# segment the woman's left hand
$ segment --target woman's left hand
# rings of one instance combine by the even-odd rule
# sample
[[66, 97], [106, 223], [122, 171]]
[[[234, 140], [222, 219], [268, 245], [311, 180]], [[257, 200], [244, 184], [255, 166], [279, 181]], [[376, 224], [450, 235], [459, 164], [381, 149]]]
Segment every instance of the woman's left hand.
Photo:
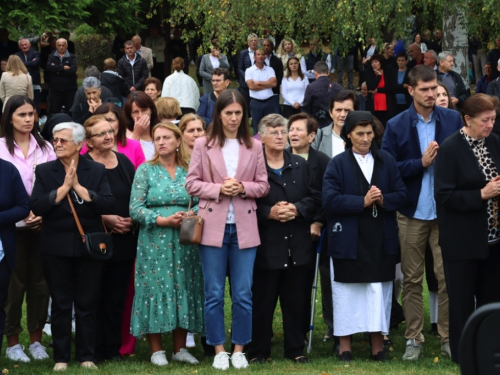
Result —
[[236, 179], [229, 177], [224, 178], [224, 182], [221, 186], [221, 192], [223, 195], [230, 196], [235, 196], [244, 192], [244, 188], [242, 184], [238, 181]]
[[91, 113], [95, 113], [96, 109], [102, 104], [102, 100], [99, 99], [98, 101], [92, 99], [88, 101], [89, 109], [89, 110]]
[[42, 217], [40, 216], [35, 216], [31, 210], [29, 216], [25, 219], [24, 220], [26, 224], [27, 227], [34, 231], [39, 231], [41, 227], [42, 219]]
[[278, 215], [280, 219], [281, 222], [285, 222], [293, 220], [297, 215], [298, 217], [298, 212], [296, 206], [291, 203], [286, 202], [280, 204], [280, 207], [278, 211]]

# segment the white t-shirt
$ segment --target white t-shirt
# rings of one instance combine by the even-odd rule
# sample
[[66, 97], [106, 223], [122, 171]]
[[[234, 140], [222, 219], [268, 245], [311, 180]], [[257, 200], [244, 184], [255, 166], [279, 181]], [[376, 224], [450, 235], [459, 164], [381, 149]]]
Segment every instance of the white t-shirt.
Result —
[[[259, 69], [255, 64], [250, 67], [246, 69], [245, 76], [245, 81], [251, 80], [256, 81], [267, 81], [272, 77], [276, 77], [274, 69], [268, 66], [264, 65], [263, 69]], [[266, 89], [255, 91], [257, 90], [249, 90], [250, 97], [256, 99], [260, 100], [264, 100], [270, 98], [273, 94], [272, 88], [266, 88]]]
[[[228, 139], [227, 137], [224, 147], [222, 148], [222, 152], [228, 177], [234, 178], [237, 169], [239, 158], [239, 154], [240, 144], [238, 139]], [[226, 219], [226, 224], [236, 224], [235, 217], [234, 208], [231, 197], [228, 213]]]
[[286, 78], [285, 76], [282, 81], [281, 91], [285, 106], [286, 105], [293, 106], [294, 103], [297, 102], [301, 105], [303, 104], [304, 96], [309, 81], [305, 76], [303, 80], [299, 77], [295, 81], [290, 77]]

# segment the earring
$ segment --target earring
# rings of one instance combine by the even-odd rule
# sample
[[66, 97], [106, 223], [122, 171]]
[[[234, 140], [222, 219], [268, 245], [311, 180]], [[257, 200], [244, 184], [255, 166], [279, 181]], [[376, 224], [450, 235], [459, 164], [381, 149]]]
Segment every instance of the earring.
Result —
[[176, 148], [176, 152], [178, 152], [178, 150], [180, 149]]

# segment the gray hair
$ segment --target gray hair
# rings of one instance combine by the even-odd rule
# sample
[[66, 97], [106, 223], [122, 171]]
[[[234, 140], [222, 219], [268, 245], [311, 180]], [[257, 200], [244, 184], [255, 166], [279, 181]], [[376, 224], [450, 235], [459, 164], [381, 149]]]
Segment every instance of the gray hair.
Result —
[[134, 39], [134, 38], [137, 39], [137, 40], [140, 44], [142, 41], [141, 37], [139, 35], [135, 35], [131, 38]]
[[66, 46], [68, 46], [68, 43], [66, 39], [64, 38], [58, 38], [56, 41], [56, 43], [60, 41], [60, 40], [64, 41]]
[[93, 65], [89, 65], [85, 70], [85, 77], [94, 77], [98, 79], [100, 79], [100, 73], [99, 69], [95, 66]]
[[247, 37], [247, 41], [249, 41], [249, 40], [257, 38], [258, 40], [258, 38], [257, 34], [253, 33], [250, 33]]
[[430, 53], [433, 59], [437, 61], [438, 57], [435, 51], [433, 50], [428, 50], [424, 53]]
[[24, 40], [28, 41], [31, 45], [31, 43], [30, 40], [28, 38], [22, 37], [18, 40], [18, 44], [19, 44]]
[[85, 139], [85, 131], [84, 127], [80, 124], [72, 122], [64, 122], [57, 125], [53, 128], [52, 133], [54, 135], [59, 131], [67, 129], [72, 131], [72, 133], [73, 141], [77, 144], [83, 142]]
[[444, 60], [449, 56], [452, 56], [453, 58], [453, 54], [449, 51], [443, 51], [436, 57], [438, 58], [438, 62], [440, 62]]
[[89, 89], [94, 88], [100, 89], [101, 84], [99, 80], [97, 78], [93, 77], [88, 77], [83, 80], [82, 85], [83, 89], [85, 90]]
[[367, 86], [367, 84], [368, 83], [365, 82], [361, 83], [360, 87]]
[[258, 133], [262, 136], [266, 133], [266, 129], [269, 127], [271, 128], [275, 128], [283, 126], [288, 130], [288, 123], [287, 119], [282, 116], [278, 114], [269, 114], [262, 118], [258, 126]]

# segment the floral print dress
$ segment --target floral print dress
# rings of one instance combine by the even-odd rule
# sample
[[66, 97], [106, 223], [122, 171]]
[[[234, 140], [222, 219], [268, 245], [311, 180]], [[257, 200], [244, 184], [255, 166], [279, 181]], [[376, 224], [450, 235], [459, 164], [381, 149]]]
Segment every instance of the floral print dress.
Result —
[[130, 204], [130, 215], [134, 221], [140, 223], [135, 276], [135, 294], [132, 311], [131, 324], [131, 334], [137, 337], [151, 333], [163, 333], [172, 331], [177, 328], [182, 328], [191, 332], [204, 333], [204, 304], [203, 277], [198, 248], [195, 244], [186, 246], [178, 244], [180, 229], [155, 225], [157, 216], [167, 217], [179, 211], [187, 211], [190, 198], [185, 189], [186, 170], [177, 166], [174, 180], [161, 164], [155, 165], [144, 163], [137, 170], [133, 183]]

